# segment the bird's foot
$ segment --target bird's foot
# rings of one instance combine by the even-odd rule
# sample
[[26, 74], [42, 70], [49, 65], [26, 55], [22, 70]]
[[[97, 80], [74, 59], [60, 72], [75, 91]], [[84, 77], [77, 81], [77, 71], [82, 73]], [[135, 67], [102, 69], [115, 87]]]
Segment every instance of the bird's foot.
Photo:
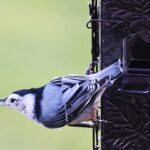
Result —
[[94, 60], [94, 64], [92, 63], [89, 64], [85, 73], [85, 75], [90, 75], [95, 73], [94, 70], [95, 65], [99, 62], [95, 61]]

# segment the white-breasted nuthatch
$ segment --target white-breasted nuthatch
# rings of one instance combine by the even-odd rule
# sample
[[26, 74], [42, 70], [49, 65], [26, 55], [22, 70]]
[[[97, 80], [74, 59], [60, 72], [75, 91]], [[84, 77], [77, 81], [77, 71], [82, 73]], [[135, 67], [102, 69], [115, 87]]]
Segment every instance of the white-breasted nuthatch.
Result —
[[120, 61], [119, 61], [99, 72], [91, 75], [79, 76], [67, 76], [54, 79], [47, 84], [41, 87], [37, 88], [26, 89], [20, 90], [14, 92], [4, 99], [0, 99], [0, 105], [4, 105], [14, 109], [22, 113], [29, 118], [49, 128], [57, 128], [65, 126], [63, 125], [68, 125], [77, 124], [81, 122], [95, 119], [95, 111], [97, 110], [100, 100], [101, 96], [107, 87], [111, 86], [114, 81], [122, 74], [122, 69], [120, 65]]

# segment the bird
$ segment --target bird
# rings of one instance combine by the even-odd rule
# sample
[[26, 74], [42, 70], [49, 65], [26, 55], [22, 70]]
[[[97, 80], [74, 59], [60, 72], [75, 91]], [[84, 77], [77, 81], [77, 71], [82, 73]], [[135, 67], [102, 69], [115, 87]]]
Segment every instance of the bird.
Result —
[[0, 105], [9, 107], [18, 111], [25, 115], [28, 118], [38, 123], [43, 126], [51, 129], [64, 127], [66, 125], [70, 126], [73, 125], [78, 124], [85, 121], [94, 121], [96, 116], [95, 112], [97, 111], [101, 97], [105, 90], [109, 87], [120, 77], [122, 73], [121, 63], [122, 62], [118, 61], [98, 72], [93, 74], [80, 76], [81, 75], [71, 75], [59, 77], [53, 79], [43, 86], [36, 88], [18, 90], [10, 94], [8, 97], [0, 99]]

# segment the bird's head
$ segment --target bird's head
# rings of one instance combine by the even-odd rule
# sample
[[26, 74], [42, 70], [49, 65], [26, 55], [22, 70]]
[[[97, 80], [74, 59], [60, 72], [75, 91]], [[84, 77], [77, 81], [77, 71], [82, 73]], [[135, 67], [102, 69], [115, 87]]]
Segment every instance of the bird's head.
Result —
[[0, 105], [3, 106], [7, 106], [16, 110], [22, 113], [28, 117], [28, 118], [33, 119], [34, 119], [34, 111], [35, 101], [36, 93], [36, 89], [24, 89], [26, 90], [22, 90], [16, 91], [11, 94], [6, 98], [2, 99], [0, 99]]

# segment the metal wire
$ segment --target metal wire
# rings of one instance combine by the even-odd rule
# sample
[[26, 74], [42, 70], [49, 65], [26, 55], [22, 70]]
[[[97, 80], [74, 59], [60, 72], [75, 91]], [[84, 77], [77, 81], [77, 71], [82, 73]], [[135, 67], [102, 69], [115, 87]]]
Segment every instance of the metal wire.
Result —
[[91, 22], [101, 22], [114, 23], [123, 23], [123, 21], [115, 20], [111, 20], [97, 19], [91, 19], [87, 22], [86, 27], [90, 29], [92, 28], [91, 24], [93, 23]]
[[[98, 65], [99, 53], [100, 52], [99, 47], [99, 25], [98, 21], [97, 21], [99, 17], [98, 12], [98, 7], [97, 0], [92, 0], [90, 4], [89, 2], [89, 8], [90, 12], [89, 12], [91, 17], [90, 21], [86, 24], [87, 28], [90, 28], [91, 29], [92, 43], [92, 47], [91, 51], [92, 57], [92, 70], [93, 72], [97, 72], [99, 67]], [[100, 144], [99, 137], [99, 128], [100, 130], [99, 125], [100, 125], [98, 119], [99, 121], [99, 114], [97, 111], [97, 116], [95, 122], [94, 120], [94, 124], [92, 128], [93, 144], [93, 150], [99, 150], [99, 142]], [[90, 24], [91, 26], [88, 25]]]
[[[91, 34], [92, 46], [91, 50], [92, 60], [92, 71], [94, 72], [98, 72], [99, 64], [98, 64], [100, 56], [99, 58], [100, 51], [99, 44], [99, 20], [98, 7], [97, 0], [91, 0], [91, 2], [89, 4], [89, 12], [91, 17], [90, 21], [86, 24], [87, 28], [91, 29]], [[100, 124], [99, 112], [97, 112], [96, 120], [90, 124], [86, 123], [74, 125], [71, 126], [76, 127], [92, 128], [92, 136], [93, 144], [92, 142], [93, 150], [99, 150], [100, 141], [99, 140]], [[90, 27], [89, 25], [90, 23]]]

